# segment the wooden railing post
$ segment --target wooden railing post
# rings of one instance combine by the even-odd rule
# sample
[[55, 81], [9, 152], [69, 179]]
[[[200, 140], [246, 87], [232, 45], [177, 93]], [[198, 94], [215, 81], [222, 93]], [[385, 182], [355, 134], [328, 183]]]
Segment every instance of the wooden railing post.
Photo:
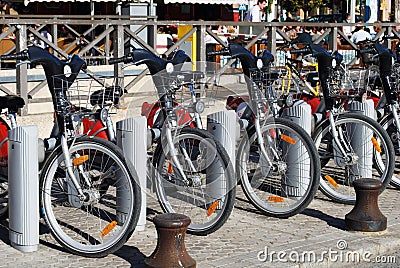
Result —
[[[114, 31], [114, 45], [115, 43], [114, 50], [114, 57], [120, 57], [124, 56], [125, 51], [124, 50], [124, 26], [122, 25], [117, 25], [116, 27], [116, 31]], [[114, 65], [114, 77], [117, 78], [123, 78], [124, 74], [123, 69], [122, 70], [123, 63], [119, 63]], [[123, 79], [118, 79], [119, 85], [120, 86], [124, 89]]]
[[[28, 93], [27, 95], [28, 89], [28, 88], [27, 65], [25, 64], [21, 64], [16, 67], [16, 94], [23, 98], [26, 104], [23, 108], [19, 110], [19, 114], [22, 115], [27, 115], [28, 113]], [[19, 25], [17, 28], [16, 48], [16, 52], [20, 52], [27, 48], [27, 26], [25, 25]]]
[[338, 30], [337, 26], [333, 26], [331, 29], [331, 32], [329, 36], [329, 49], [333, 51], [337, 51], [338, 47], [337, 39], [338, 34]]

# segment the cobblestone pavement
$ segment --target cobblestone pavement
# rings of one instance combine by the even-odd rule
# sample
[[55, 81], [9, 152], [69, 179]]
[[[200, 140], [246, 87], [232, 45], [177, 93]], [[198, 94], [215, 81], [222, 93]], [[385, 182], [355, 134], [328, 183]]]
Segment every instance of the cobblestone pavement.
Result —
[[[274, 266], [295, 267], [303, 267], [304, 264], [290, 262], [305, 252], [314, 252], [316, 260], [308, 264], [312, 266], [353, 267], [358, 261], [348, 262], [345, 257], [351, 254], [361, 256], [360, 261], [365, 268], [366, 262], [362, 260], [362, 252], [367, 254], [368, 259], [372, 260], [378, 256], [390, 256], [390, 252], [398, 251], [400, 247], [399, 219], [400, 213], [398, 207], [400, 206], [399, 191], [390, 187], [379, 198], [380, 207], [383, 213], [388, 219], [388, 229], [384, 232], [371, 234], [350, 232], [344, 230], [344, 216], [351, 210], [352, 206], [333, 203], [319, 193], [316, 198], [304, 212], [288, 219], [278, 219], [264, 216], [251, 206], [239, 188], [234, 211], [225, 225], [220, 230], [210, 235], [201, 237], [187, 235], [185, 241], [188, 252], [197, 262], [197, 267], [270, 267]], [[128, 243], [115, 253], [100, 259], [87, 258], [71, 255], [58, 245], [47, 231], [45, 225], [41, 222], [41, 230], [39, 250], [32, 253], [22, 253], [11, 247], [8, 238], [7, 222], [3, 222], [0, 231], [0, 256], [2, 260], [0, 267], [143, 267], [144, 258], [152, 253], [156, 246], [157, 236], [154, 226], [151, 220], [161, 210], [156, 200], [148, 194], [147, 222], [145, 230], [140, 232], [135, 231]], [[280, 251], [284, 252], [280, 259], [290, 260], [288, 262], [275, 262], [263, 261], [266, 252], [276, 260]], [[333, 258], [329, 258], [325, 252], [333, 251]], [[385, 267], [396, 264], [381, 264]], [[370, 267], [378, 265], [374, 263]]]

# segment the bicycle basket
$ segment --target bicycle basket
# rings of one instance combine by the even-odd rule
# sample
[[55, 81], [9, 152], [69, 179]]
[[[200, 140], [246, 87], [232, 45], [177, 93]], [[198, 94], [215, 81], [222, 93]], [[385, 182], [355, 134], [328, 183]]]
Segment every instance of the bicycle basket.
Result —
[[[261, 68], [263, 69], [254, 68], [250, 69], [250, 78], [252, 82], [256, 83], [259, 89], [268, 100], [274, 100], [279, 99], [288, 94], [291, 90], [290, 81], [289, 82], [288, 71], [285, 67], [271, 67], [267, 68]], [[253, 98], [260, 98], [255, 94], [251, 94]]]
[[192, 62], [181, 66], [174, 66], [174, 71], [171, 72], [163, 71], [153, 76], [153, 81], [156, 87], [159, 98], [167, 94], [171, 95], [176, 102], [181, 106], [186, 107], [192, 107], [194, 103], [200, 100], [204, 103], [205, 107], [214, 106], [219, 86], [220, 75], [217, 70], [214, 63], [207, 63], [203, 65], [205, 71], [192, 70], [193, 66]]
[[365, 71], [361, 69], [347, 69], [341, 65], [330, 69], [328, 82], [329, 84], [329, 97], [334, 98], [354, 98], [359, 97], [366, 92], [364, 81], [364, 75]]
[[77, 79], [72, 83], [66, 79], [64, 75], [53, 76], [53, 82], [55, 86], [55, 94], [56, 112], [63, 115], [86, 114], [93, 114], [97, 109], [109, 106], [117, 106], [119, 103], [123, 94], [123, 91], [120, 85], [123, 78], [90, 77], [84, 74], [79, 74]]

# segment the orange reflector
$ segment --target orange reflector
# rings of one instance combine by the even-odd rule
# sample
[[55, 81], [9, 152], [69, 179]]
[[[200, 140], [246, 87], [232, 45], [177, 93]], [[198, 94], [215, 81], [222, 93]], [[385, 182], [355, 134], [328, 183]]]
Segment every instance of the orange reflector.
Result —
[[170, 159], [168, 166], [168, 174], [172, 174], [173, 172], [172, 159]]
[[214, 213], [217, 208], [219, 204], [219, 202], [218, 201], [214, 201], [207, 210], [207, 211], [206, 215], [209, 216]]
[[74, 159], [73, 161], [73, 165], [76, 166], [80, 165], [89, 159], [89, 156], [88, 155], [84, 155]]
[[282, 134], [281, 135], [281, 139], [288, 143], [293, 145], [296, 144], [296, 141], [292, 138], [286, 135]]
[[381, 148], [375, 137], [372, 137], [371, 140], [376, 151], [380, 153], [382, 152]]
[[284, 198], [283, 197], [275, 196], [269, 196], [268, 199], [268, 201], [277, 202], [284, 202]]
[[115, 221], [110, 222], [107, 226], [103, 227], [105, 228], [101, 231], [101, 236], [103, 237], [105, 236], [112, 231], [117, 224], [117, 222]]
[[276, 134], [276, 130], [274, 129], [270, 129], [269, 131], [272, 138], [275, 139], [277, 135]]
[[333, 186], [336, 188], [338, 188], [338, 184], [337, 183], [331, 176], [327, 175], [325, 175], [325, 179]]

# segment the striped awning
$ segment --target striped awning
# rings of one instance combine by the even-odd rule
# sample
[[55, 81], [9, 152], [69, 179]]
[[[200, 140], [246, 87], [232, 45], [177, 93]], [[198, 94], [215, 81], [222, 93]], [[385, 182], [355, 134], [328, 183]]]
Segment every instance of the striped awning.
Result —
[[[173, 3], [177, 3], [198, 4], [227, 4], [231, 5], [232, 4], [248, 4], [249, 0], [164, 0], [165, 5], [166, 4]], [[96, 2], [117, 2], [118, 0], [24, 0], [24, 4], [27, 5], [30, 3], [35, 2], [91, 2], [89, 1]], [[122, 2], [150, 2], [150, 0], [120, 0]]]
[[24, 4], [27, 5], [30, 3], [35, 2], [150, 2], [150, 0], [24, 0]]
[[178, 3], [197, 4], [229, 4], [227, 5], [236, 4], [247, 4], [250, 2], [247, 0], [164, 0], [165, 5], [166, 4], [173, 3]]

